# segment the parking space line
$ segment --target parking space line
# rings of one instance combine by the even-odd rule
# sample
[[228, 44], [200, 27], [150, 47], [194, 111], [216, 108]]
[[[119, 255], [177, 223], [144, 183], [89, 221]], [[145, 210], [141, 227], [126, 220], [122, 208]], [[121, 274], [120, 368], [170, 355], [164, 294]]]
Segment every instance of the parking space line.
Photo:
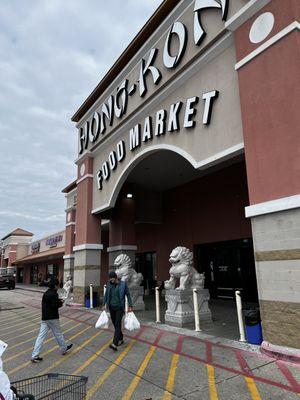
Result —
[[165, 392], [164, 391], [164, 395], [163, 400], [167, 400], [171, 399], [171, 393], [173, 390], [174, 385], [175, 381], [175, 377], [178, 363], [179, 359], [179, 355], [178, 354], [174, 354], [172, 358], [169, 374]]
[[111, 339], [109, 339], [100, 349], [87, 360], [79, 367], [71, 374], [75, 375], [79, 373], [90, 365], [104, 350], [108, 348], [109, 344], [111, 343]]
[[[5, 362], [11, 361], [12, 360], [26, 353], [31, 350], [32, 350], [32, 346], [31, 346], [15, 355], [8, 358], [5, 358]], [[70, 331], [74, 329], [80, 325], [80, 323], [77, 324], [69, 328], [62, 333], [65, 334]], [[46, 344], [55, 339], [55, 337], [54, 336], [44, 341], [44, 344]], [[35, 336], [28, 340], [31, 341], [32, 341], [35, 337]]]
[[[40, 372], [40, 374], [45, 374], [52, 370], [55, 366], [56, 367], [68, 359], [76, 354], [81, 350], [84, 349], [85, 346], [91, 342], [98, 336], [102, 333], [104, 332], [102, 331], [100, 331], [95, 334], [88, 339], [86, 341], [79, 345], [78, 344], [76, 345], [77, 347], [69, 353], [57, 361], [52, 364], [48, 367]], [[87, 330], [93, 328], [90, 326], [83, 330], [83, 332], [80, 332], [80, 334]], [[75, 336], [70, 338], [70, 340], [74, 338], [75, 338], [76, 334]]]
[[134, 378], [125, 393], [122, 398], [122, 400], [130, 400], [142, 376], [156, 349], [156, 347], [155, 346], [151, 346], [145, 358], [139, 368]]
[[[28, 361], [28, 362], [18, 366], [7, 372], [8, 375], [18, 371], [23, 368], [30, 365], [32, 361]], [[91, 329], [91, 326], [88, 326], [79, 332], [69, 338], [69, 340], [71, 340], [77, 337], [89, 329]], [[58, 345], [56, 345], [54, 346], [44, 353], [42, 354], [45, 355], [49, 354], [58, 348]], [[64, 358], [67, 358], [67, 356], [64, 356]], [[72, 354], [71, 352], [70, 355]], [[74, 351], [73, 352], [74, 354]], [[53, 365], [54, 367], [54, 364]], [[52, 369], [52, 366], [51, 367]]]
[[29, 323], [28, 321], [25, 325], [24, 322], [24, 321], [11, 325], [7, 327], [7, 326], [3, 329], [1, 329], [1, 334], [3, 334], [3, 332], [12, 329], [10, 328], [15, 328], [19, 326], [27, 326], [31, 325], [36, 322], [36, 321], [40, 319], [40, 316], [39, 316], [35, 318], [33, 318]]
[[20, 319], [20, 317], [23, 318], [27, 318], [35, 315], [36, 313], [36, 311], [34, 312], [31, 311], [31, 312], [21, 314], [17, 314], [15, 313], [11, 315], [9, 315], [5, 318], [3, 319], [2, 317], [0, 318], [1, 324], [14, 321]]
[[209, 388], [210, 396], [210, 400], [218, 400], [218, 397], [215, 382], [215, 378], [214, 367], [211, 365], [207, 364], [207, 369]]
[[[8, 346], [7, 351], [6, 349], [6, 353], [7, 353], [13, 349], [22, 345], [29, 342], [35, 338], [37, 336], [32, 336], [32, 337], [22, 342], [18, 342], [18, 343], [12, 346]], [[61, 323], [61, 327], [63, 327], [69, 324], [70, 323], [74, 321], [67, 321], [62, 324]], [[62, 333], [68, 332], [66, 331]]]
[[90, 400], [96, 391], [105, 381], [108, 377], [121, 362], [123, 359], [127, 354], [133, 345], [136, 341], [137, 340], [132, 340], [122, 352], [118, 358], [116, 360], [102, 375], [98, 380], [88, 391], [86, 398], [86, 400]]
[[[220, 364], [215, 362], [207, 363], [207, 360], [194, 355], [186, 353], [182, 351], [178, 353], [177, 351], [161, 344], [157, 344], [156, 347], [171, 353], [179, 354], [179, 355], [205, 364], [209, 364], [214, 367], [223, 370], [242, 376], [249, 376], [256, 381], [271, 385], [287, 391], [293, 392], [298, 394], [294, 387], [284, 384], [280, 382], [259, 376], [253, 375], [248, 371], [247, 373], [242, 370], [225, 365]], [[149, 345], [153, 345], [153, 342], [139, 337], [137, 340], [142, 343]], [[254, 355], [253, 352], [245, 351], [243, 349], [243, 353]], [[228, 346], [220, 346], [218, 343], [217, 347], [221, 347], [228, 350]], [[190, 339], [195, 339], [192, 337], [188, 336], [186, 337]], [[275, 360], [271, 358], [264, 358], [265, 359], [271, 360]], [[131, 337], [127, 335], [123, 335], [129, 338]], [[207, 341], [201, 340], [199, 342], [205, 342]], [[257, 352], [255, 355], [260, 356]], [[260, 357], [258, 358], [262, 358], [264, 357]], [[215, 344], [212, 345], [215, 346]]]
[[[31, 333], [40, 329], [40, 325], [38, 324], [37, 323], [37, 327], [33, 329], [31, 329], [28, 331], [22, 333], [18, 335], [11, 337], [10, 335], [9, 338], [7, 340], [9, 341], [14, 340], [23, 336], [25, 336], [30, 333]], [[9, 335], [9, 332], [8, 332], [4, 335]], [[0, 335], [2, 335], [2, 333], [0, 330]], [[30, 328], [29, 326], [28, 328]], [[4, 340], [6, 340], [5, 338]], [[2, 339], [3, 341], [3, 338]]]
[[244, 377], [247, 383], [248, 388], [250, 392], [252, 400], [261, 400], [261, 396], [260, 395], [253, 379], [254, 378]]

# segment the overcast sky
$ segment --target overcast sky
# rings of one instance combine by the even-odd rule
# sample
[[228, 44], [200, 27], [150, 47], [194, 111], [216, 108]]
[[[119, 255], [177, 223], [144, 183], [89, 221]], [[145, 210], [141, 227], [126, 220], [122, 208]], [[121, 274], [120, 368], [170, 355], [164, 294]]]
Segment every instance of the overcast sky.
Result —
[[65, 214], [65, 199], [60, 190], [75, 178], [76, 170], [74, 162], [76, 149], [76, 129], [70, 118], [82, 103], [161, 2], [160, 0], [0, 0], [0, 158], [1, 164], [0, 187], [0, 238], [13, 229], [18, 227], [31, 231], [38, 237], [64, 228]]

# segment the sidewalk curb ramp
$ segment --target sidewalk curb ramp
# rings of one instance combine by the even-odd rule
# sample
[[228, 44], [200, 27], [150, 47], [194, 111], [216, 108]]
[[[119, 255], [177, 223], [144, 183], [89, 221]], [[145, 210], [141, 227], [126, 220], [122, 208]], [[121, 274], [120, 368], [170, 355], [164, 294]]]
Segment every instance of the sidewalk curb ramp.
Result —
[[269, 356], [282, 360], [300, 364], [300, 350], [298, 349], [287, 347], [280, 346], [272, 344], [266, 341], [263, 341], [261, 345], [261, 352]]

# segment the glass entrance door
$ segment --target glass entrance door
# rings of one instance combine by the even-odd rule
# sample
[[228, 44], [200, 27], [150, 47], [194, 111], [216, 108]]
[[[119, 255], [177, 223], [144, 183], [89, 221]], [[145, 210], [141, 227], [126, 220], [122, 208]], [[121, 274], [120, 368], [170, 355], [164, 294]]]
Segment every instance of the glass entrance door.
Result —
[[143, 282], [144, 287], [145, 291], [145, 294], [150, 294], [154, 289], [156, 285], [156, 253], [154, 252], [147, 252], [143, 253], [136, 253], [136, 271], [142, 273], [144, 279]]
[[254, 256], [253, 249], [252, 239], [238, 240], [205, 244], [195, 246], [195, 250], [196, 266], [198, 270], [205, 273], [205, 286], [209, 289], [212, 298], [225, 298], [234, 299], [235, 290], [241, 290], [243, 294], [243, 298], [248, 301], [257, 301], [258, 296], [257, 291]]

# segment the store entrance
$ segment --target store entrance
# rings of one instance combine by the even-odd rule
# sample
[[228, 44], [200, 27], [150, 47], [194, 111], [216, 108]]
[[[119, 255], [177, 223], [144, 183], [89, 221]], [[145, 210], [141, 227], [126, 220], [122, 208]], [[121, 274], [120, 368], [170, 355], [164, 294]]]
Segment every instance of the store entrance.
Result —
[[19, 283], [23, 283], [24, 275], [24, 268], [17, 268], [17, 282]]
[[135, 264], [136, 271], [142, 273], [142, 274], [144, 278], [143, 283], [145, 292], [145, 296], [153, 292], [156, 285], [156, 253], [154, 252], [145, 252], [143, 253], [136, 253], [136, 266]]
[[195, 252], [196, 266], [198, 270], [205, 273], [205, 287], [209, 289], [211, 298], [226, 299], [234, 299], [235, 290], [240, 290], [242, 293], [243, 300], [250, 302], [258, 302], [254, 255], [252, 239], [248, 238], [246, 239], [236, 240], [198, 245], [195, 246]]
[[38, 266], [33, 266], [31, 267], [30, 278], [30, 283], [32, 284], [36, 284], [38, 281]]

